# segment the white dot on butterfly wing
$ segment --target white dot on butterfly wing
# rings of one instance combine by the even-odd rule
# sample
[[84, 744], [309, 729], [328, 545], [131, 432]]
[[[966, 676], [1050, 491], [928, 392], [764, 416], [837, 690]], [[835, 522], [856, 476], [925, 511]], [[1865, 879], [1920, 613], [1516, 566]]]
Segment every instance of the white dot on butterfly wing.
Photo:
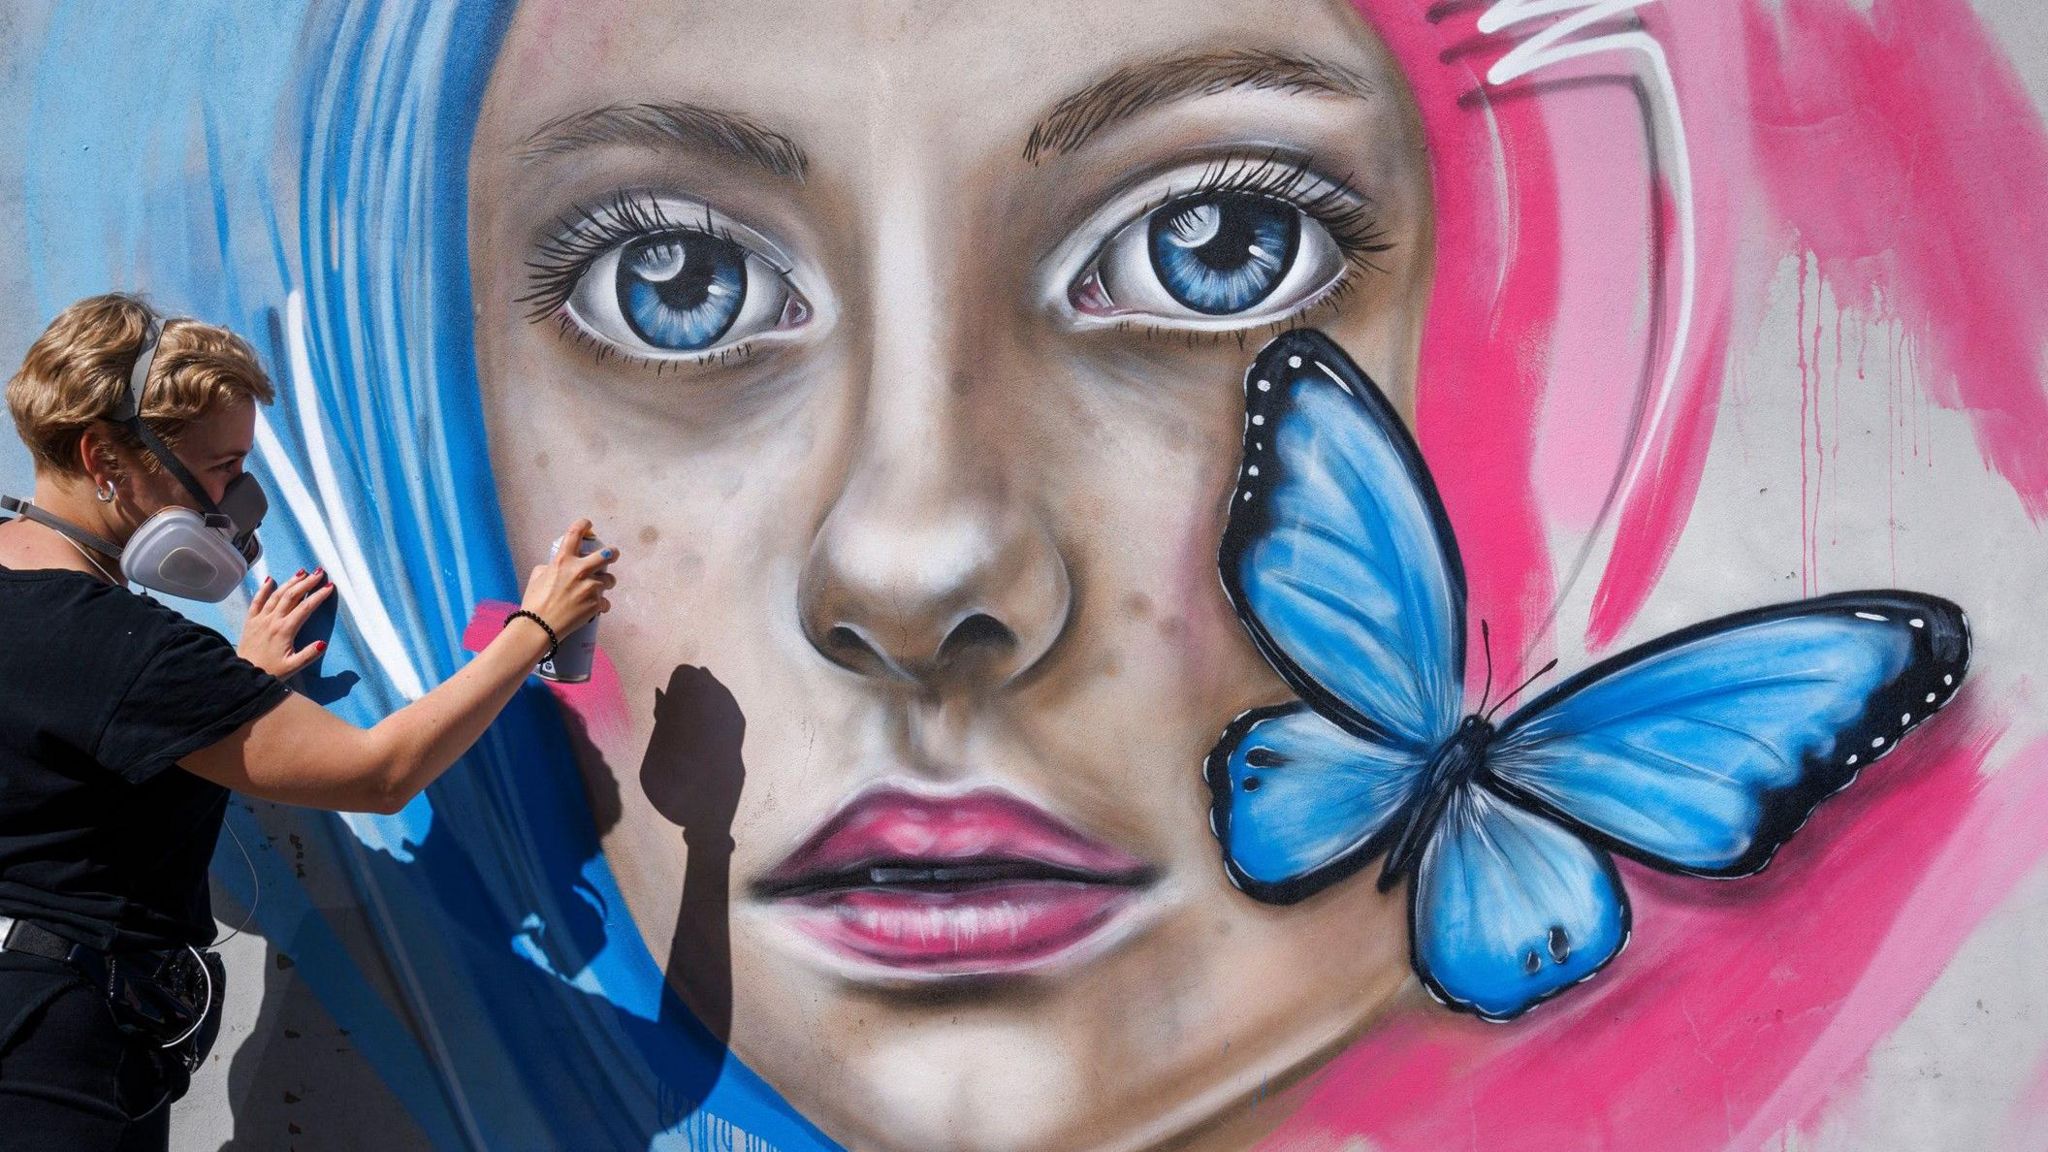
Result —
[[1847, 758], [1845, 763], [1850, 766], [1856, 765], [1859, 761], [1860, 757], [1856, 754], [1850, 754]]
[[1912, 717], [1910, 713], [1902, 714], [1900, 723], [1902, 727], [1909, 726], [1912, 721]]
[[1882, 747], [1886, 740], [1881, 736], [1872, 738], [1871, 745], [1874, 748]]
[[1251, 465], [1248, 469], [1248, 474], [1252, 476], [1258, 476], [1260, 472], [1258, 465]]
[[1302, 363], [1301, 356], [1289, 356], [1288, 363], [1291, 368], [1299, 368]]
[[1932, 704], [1936, 702], [1938, 693], [1929, 692], [1925, 698], [1925, 703]]
[[1952, 686], [1954, 683], [1954, 678], [1953, 674], [1945, 674], [1943, 678], [1944, 685]]
[[1916, 629], [1924, 629], [1925, 625], [1924, 619], [1920, 618], [1914, 618], [1909, 621], [1909, 625]]
[[1242, 499], [1247, 502], [1251, 500], [1253, 495], [1251, 491], [1245, 490], [1242, 495]]
[[1257, 389], [1262, 392], [1270, 391], [1271, 385], [1269, 380], [1260, 379], [1256, 383]]
[[1263, 414], [1254, 414], [1250, 421], [1256, 426], [1262, 426], [1265, 422], [1265, 418]]

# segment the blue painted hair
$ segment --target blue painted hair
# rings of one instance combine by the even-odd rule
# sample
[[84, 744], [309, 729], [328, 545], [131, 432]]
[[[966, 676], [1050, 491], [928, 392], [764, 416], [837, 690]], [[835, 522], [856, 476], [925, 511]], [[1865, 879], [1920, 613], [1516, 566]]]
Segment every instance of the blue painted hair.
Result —
[[[141, 290], [163, 311], [225, 324], [252, 339], [273, 373], [280, 400], [260, 419], [255, 468], [273, 499], [264, 534], [271, 567], [325, 566], [346, 605], [326, 661], [361, 676], [334, 710], [366, 726], [452, 674], [463, 662], [462, 630], [479, 600], [519, 598], [487, 452], [470, 327], [466, 189], [468, 143], [510, 4], [435, 0], [72, 0], [55, 4], [28, 79], [24, 254], [39, 317], [107, 289]], [[529, 684], [466, 759], [396, 817], [294, 813], [304, 835], [324, 841], [373, 940], [337, 932], [278, 853], [255, 853], [262, 891], [258, 922], [438, 1148], [824, 1148], [832, 1145], [686, 1013], [643, 944], [602, 854], [559, 714], [547, 694]], [[230, 825], [252, 844], [261, 833], [250, 810], [231, 805]], [[248, 884], [238, 855], [219, 872], [232, 891]]]

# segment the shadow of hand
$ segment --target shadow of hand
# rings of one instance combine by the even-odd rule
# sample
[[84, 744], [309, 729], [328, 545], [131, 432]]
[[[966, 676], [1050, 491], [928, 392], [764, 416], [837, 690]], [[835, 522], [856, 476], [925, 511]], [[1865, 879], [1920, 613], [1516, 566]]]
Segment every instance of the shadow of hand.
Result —
[[657, 689], [652, 732], [640, 771], [640, 786], [657, 812], [682, 829], [688, 851], [684, 884], [667, 970], [668, 982], [687, 1002], [702, 1024], [722, 1043], [728, 1038], [731, 1020], [730, 891], [733, 822], [746, 776], [741, 754], [746, 720], [731, 692], [706, 669], [683, 665], [674, 670], [666, 689]]

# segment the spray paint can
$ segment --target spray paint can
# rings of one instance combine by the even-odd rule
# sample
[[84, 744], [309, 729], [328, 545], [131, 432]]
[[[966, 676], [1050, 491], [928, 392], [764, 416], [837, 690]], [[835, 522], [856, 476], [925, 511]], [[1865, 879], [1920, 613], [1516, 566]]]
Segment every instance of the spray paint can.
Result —
[[[537, 670], [541, 678], [562, 683], [586, 682], [591, 675], [597, 643], [599, 618], [594, 616], [589, 623], [562, 637], [554, 657], [541, 663]], [[586, 536], [580, 545], [579, 555], [588, 555], [604, 548], [603, 544], [593, 536]], [[559, 537], [550, 546], [549, 555], [554, 555], [560, 548], [564, 539]]]

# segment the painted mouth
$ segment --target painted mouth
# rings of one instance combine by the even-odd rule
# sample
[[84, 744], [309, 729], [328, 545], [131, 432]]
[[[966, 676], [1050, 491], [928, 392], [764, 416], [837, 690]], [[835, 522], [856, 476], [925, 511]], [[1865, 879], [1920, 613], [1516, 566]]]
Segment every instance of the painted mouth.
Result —
[[1090, 838], [1016, 797], [993, 790], [940, 799], [887, 789], [867, 794], [841, 810], [756, 886], [754, 895], [789, 915], [796, 929], [843, 957], [905, 974], [942, 976], [1009, 973], [1046, 963], [1103, 934], [1157, 877], [1154, 869], [1130, 853]]

